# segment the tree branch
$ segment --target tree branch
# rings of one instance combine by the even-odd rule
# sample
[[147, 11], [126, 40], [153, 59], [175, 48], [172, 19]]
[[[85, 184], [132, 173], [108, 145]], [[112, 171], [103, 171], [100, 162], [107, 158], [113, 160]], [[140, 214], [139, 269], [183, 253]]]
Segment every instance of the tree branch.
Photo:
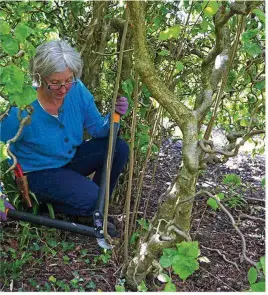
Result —
[[236, 223], [232, 215], [231, 214], [220, 201], [219, 199], [209, 192], [207, 191], [200, 191], [200, 194], [204, 194], [212, 198], [216, 201], [218, 205], [227, 215], [231, 221], [232, 224], [234, 228], [239, 235], [241, 239], [242, 245], [242, 254], [246, 261], [252, 265], [255, 266], [256, 264], [257, 263], [251, 260], [251, 259], [247, 257], [246, 252], [246, 242], [244, 236], [236, 224]]

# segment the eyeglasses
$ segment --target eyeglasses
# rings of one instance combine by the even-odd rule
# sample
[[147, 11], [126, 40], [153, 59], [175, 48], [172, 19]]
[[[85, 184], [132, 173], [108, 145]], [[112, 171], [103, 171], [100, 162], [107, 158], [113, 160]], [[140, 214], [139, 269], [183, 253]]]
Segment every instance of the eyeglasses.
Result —
[[71, 87], [76, 85], [77, 83], [76, 79], [75, 81], [69, 82], [71, 83], [59, 84], [49, 84], [45, 81], [44, 81], [48, 89], [52, 91], [56, 91], [61, 89], [61, 87], [65, 87], [66, 91], [70, 90]]

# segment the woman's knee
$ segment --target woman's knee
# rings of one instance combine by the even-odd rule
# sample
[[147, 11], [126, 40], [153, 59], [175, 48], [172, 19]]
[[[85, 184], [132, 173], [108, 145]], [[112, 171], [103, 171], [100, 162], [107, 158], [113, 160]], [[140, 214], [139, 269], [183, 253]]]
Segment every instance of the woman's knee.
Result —
[[129, 147], [127, 143], [122, 139], [118, 138], [120, 139], [117, 139], [116, 146], [115, 150], [118, 155], [120, 155], [120, 158], [125, 159], [126, 162], [129, 156]]

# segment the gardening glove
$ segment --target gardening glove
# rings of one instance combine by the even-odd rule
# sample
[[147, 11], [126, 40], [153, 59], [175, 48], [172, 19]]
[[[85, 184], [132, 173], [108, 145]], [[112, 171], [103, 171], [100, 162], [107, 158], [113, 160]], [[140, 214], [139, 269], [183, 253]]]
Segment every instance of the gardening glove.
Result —
[[117, 113], [122, 116], [125, 115], [128, 109], [128, 102], [126, 97], [120, 97], [116, 99], [115, 109], [116, 113]]
[[6, 209], [8, 209], [15, 210], [15, 209], [11, 204], [6, 201], [5, 200], [3, 196], [0, 196], [0, 222], [2, 221], [6, 221], [7, 219], [6, 213]]

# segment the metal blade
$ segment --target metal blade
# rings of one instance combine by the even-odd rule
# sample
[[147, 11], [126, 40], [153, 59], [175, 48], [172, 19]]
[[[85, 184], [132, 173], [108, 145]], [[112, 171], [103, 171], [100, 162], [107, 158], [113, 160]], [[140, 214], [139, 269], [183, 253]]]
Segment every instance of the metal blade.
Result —
[[104, 249], [112, 249], [112, 246], [107, 243], [104, 238], [97, 238], [97, 242], [100, 247]]

